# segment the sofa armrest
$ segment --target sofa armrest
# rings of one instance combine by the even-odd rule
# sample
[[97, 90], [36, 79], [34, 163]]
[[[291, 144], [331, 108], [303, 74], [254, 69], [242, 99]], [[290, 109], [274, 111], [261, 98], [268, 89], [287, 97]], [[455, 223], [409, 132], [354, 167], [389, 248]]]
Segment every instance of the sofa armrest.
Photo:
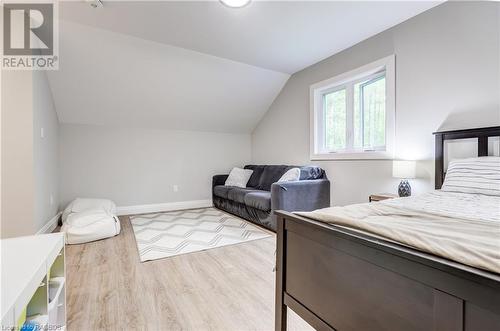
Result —
[[330, 181], [327, 179], [320, 179], [316, 180], [308, 180], [284, 182], [274, 183], [271, 188], [271, 210], [300, 211], [311, 211], [316, 209], [325, 208], [330, 206]]
[[226, 180], [227, 179], [229, 175], [227, 174], [223, 174], [225, 175], [214, 175], [212, 181], [212, 190], [213, 192], [213, 188], [218, 185], [224, 185]]

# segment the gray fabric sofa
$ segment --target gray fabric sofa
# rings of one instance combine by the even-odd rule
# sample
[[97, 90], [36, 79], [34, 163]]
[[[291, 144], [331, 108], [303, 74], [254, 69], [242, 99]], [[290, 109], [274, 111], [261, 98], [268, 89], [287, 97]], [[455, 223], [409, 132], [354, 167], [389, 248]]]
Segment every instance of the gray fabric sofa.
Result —
[[[261, 165], [248, 165], [244, 168], [254, 170], [245, 188], [232, 187], [223, 185], [229, 175], [217, 175], [213, 177], [212, 188], [213, 203], [215, 207], [272, 230], [276, 232], [276, 219], [273, 210], [298, 211], [308, 211], [328, 207], [330, 203], [330, 183], [323, 169], [313, 166]], [[299, 181], [285, 182], [277, 182], [282, 175], [291, 168], [300, 168], [301, 174]]]

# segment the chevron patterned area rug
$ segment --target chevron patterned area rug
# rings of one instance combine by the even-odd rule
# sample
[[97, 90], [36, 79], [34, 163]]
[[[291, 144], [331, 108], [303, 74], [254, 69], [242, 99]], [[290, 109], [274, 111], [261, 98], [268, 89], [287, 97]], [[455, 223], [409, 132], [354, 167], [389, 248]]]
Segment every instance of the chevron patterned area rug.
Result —
[[158, 259], [215, 248], [270, 237], [271, 234], [237, 217], [214, 208], [204, 208], [143, 215], [129, 216], [135, 236], [141, 262]]

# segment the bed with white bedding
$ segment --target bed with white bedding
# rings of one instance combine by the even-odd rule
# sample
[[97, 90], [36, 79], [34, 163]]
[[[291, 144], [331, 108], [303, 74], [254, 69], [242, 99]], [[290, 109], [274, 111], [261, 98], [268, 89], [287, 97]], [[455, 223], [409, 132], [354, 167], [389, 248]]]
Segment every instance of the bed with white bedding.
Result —
[[470, 266], [486, 270], [500, 274], [500, 197], [479, 194], [452, 192], [435, 191], [414, 197], [401, 198], [374, 203], [357, 204], [344, 207], [334, 207], [317, 210], [310, 212], [297, 212], [296, 214], [319, 221], [341, 226], [368, 234], [458, 262]]
[[478, 156], [486, 156], [489, 136], [500, 136], [500, 127], [467, 130], [441, 132], [436, 134], [436, 159], [440, 164], [436, 168], [436, 185], [439, 190], [413, 197], [340, 207], [334, 207], [294, 214], [278, 212], [276, 311], [276, 330], [286, 330], [286, 310], [288, 306], [318, 330], [500, 330], [500, 157], [483, 157], [451, 161], [446, 176], [437, 172], [443, 172], [443, 144], [445, 140], [478, 137]]

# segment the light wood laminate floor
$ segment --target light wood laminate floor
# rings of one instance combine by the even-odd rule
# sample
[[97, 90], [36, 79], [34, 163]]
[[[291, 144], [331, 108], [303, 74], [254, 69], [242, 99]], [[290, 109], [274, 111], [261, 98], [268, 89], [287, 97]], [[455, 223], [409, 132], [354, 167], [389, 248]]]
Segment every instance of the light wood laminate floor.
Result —
[[[139, 259], [132, 228], [128, 217], [121, 217], [122, 233], [116, 237], [86, 244], [66, 246], [68, 330], [255, 330], [274, 330], [274, 273], [272, 269], [274, 264], [275, 236], [270, 238], [142, 263]], [[289, 314], [290, 330], [311, 329], [294, 314]]]

